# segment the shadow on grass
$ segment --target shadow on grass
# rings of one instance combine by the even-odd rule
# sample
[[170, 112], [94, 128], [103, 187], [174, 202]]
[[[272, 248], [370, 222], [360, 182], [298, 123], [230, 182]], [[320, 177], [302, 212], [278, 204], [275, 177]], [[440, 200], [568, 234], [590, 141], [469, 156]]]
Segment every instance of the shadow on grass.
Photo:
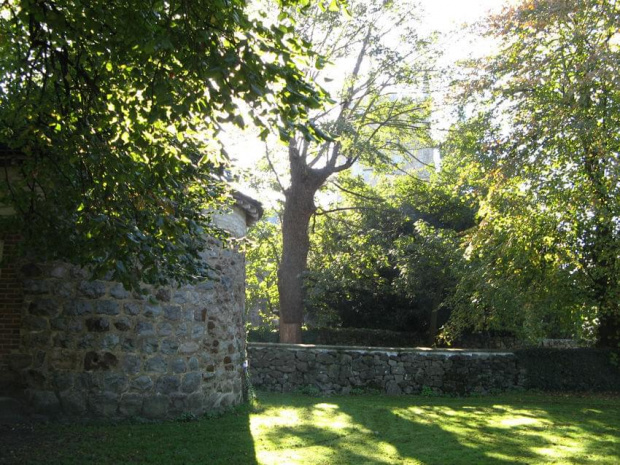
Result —
[[[275, 448], [270, 451], [256, 450], [260, 463], [378, 463], [469, 464], [596, 463], [615, 464], [620, 462], [620, 439], [617, 434], [620, 423], [620, 403], [617, 399], [612, 407], [594, 408], [588, 401], [576, 402], [572, 400], [522, 399], [516, 397], [463, 399], [408, 397], [393, 398], [376, 396], [311, 399], [302, 402], [297, 398], [291, 403], [289, 414], [297, 424], [275, 421], [273, 429], [265, 429], [262, 434]], [[267, 403], [287, 411], [286, 396], [279, 399], [269, 395]]]
[[129, 423], [70, 426], [51, 425], [35, 427], [32, 442], [12, 451], [1, 452], [3, 442], [0, 437], [0, 464], [64, 464], [68, 465], [97, 464], [224, 464], [257, 465], [253, 440], [249, 426], [250, 408], [240, 408], [215, 418], [192, 421], [173, 421], [158, 423]]

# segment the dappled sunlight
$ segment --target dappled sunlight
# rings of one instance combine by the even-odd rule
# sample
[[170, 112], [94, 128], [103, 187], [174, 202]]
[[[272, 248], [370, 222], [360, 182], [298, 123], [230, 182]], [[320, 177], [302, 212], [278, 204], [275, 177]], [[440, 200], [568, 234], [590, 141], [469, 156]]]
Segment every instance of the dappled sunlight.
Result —
[[[444, 406], [433, 405], [428, 407], [418, 406], [403, 408], [396, 408], [391, 410], [396, 416], [421, 425], [436, 425], [444, 431], [451, 433], [462, 446], [474, 449], [484, 449], [494, 445], [493, 450], [485, 452], [486, 457], [520, 463], [521, 459], [505, 452], [502, 446], [518, 447], [522, 459], [528, 458], [537, 462], [571, 461], [582, 456], [587, 463], [588, 451], [596, 450], [597, 444], [606, 441], [611, 445], [615, 443], [620, 448], [617, 436], [613, 434], [598, 434], [594, 443], [585, 426], [610, 429], [604, 423], [583, 418], [579, 421], [569, 422], [560, 421], [556, 418], [550, 418], [546, 411], [539, 409], [525, 409], [515, 408], [509, 405], [495, 405], [486, 408], [474, 407], [464, 407], [457, 409]], [[581, 409], [582, 413], [600, 414], [601, 410], [591, 409]]]
[[313, 464], [350, 463], [364, 463], [389, 464], [393, 463], [422, 464], [422, 462], [401, 456], [397, 448], [391, 442], [380, 439], [381, 433], [366, 427], [341, 410], [339, 406], [333, 403], [319, 403], [311, 406], [295, 408], [268, 408], [251, 419], [250, 426], [254, 439], [258, 462], [264, 464], [279, 463], [296, 464], [308, 463], [308, 457], [313, 457]]
[[532, 418], [526, 417], [516, 417], [504, 419], [499, 422], [498, 426], [505, 427], [515, 427], [528, 425], [529, 426], [536, 425], [540, 425], [541, 423], [540, 421]]
[[348, 464], [352, 463], [387, 464], [490, 464], [497, 465], [549, 463], [612, 464], [620, 463], [620, 440], [611, 420], [618, 414], [618, 406], [612, 407], [607, 411], [591, 406], [564, 404], [559, 401], [551, 403], [522, 400], [500, 403], [484, 399], [465, 399], [369, 396], [360, 398], [336, 397], [316, 400], [291, 396], [291, 402], [277, 406], [284, 397], [279, 397], [259, 414], [250, 417], [250, 428], [254, 439], [257, 461], [261, 464]]

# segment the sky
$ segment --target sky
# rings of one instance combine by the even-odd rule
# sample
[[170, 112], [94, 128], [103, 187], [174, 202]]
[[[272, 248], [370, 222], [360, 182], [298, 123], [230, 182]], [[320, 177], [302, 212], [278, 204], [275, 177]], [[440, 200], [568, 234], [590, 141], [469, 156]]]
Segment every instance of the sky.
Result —
[[435, 29], [446, 31], [461, 24], [475, 21], [483, 17], [488, 11], [499, 12], [503, 6], [507, 3], [505, 0], [420, 0], [427, 13], [429, 23], [433, 25]]

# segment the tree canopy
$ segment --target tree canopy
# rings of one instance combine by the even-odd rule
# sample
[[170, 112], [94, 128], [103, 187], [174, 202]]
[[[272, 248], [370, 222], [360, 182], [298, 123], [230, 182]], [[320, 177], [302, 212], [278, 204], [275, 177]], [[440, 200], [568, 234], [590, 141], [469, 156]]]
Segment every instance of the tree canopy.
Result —
[[[244, 115], [263, 128], [277, 128], [282, 135], [297, 131], [310, 139], [317, 136], [307, 121], [308, 110], [320, 107], [324, 94], [300, 70], [309, 61], [309, 44], [297, 37], [286, 13], [268, 23], [264, 16], [249, 17], [243, 0], [148, 0], [142, 1], [112, 0], [7, 0], [0, 6], [0, 144], [9, 149], [14, 168], [5, 170], [0, 202], [11, 206], [15, 214], [3, 219], [3, 229], [20, 233], [25, 247], [36, 259], [63, 259], [92, 267], [97, 275], [113, 272], [114, 277], [135, 288], [140, 280], [153, 283], [190, 280], [206, 274], [199, 252], [206, 246], [205, 237], [221, 235], [210, 223], [210, 214], [221, 205], [225, 188], [222, 182], [224, 158], [216, 136], [225, 122], [244, 126]], [[285, 2], [286, 6], [307, 6], [308, 2]]]
[[[470, 306], [479, 310], [478, 317], [470, 315], [470, 321], [505, 321], [511, 318], [529, 321], [543, 323], [545, 307], [557, 316], [545, 323], [552, 327], [560, 319], [582, 319], [581, 326], [599, 326], [599, 343], [615, 346], [620, 340], [619, 277], [620, 251], [620, 137], [620, 83], [616, 69], [620, 54], [620, 4], [605, 0], [528, 0], [492, 19], [487, 31], [501, 41], [500, 52], [476, 70], [480, 77], [471, 81], [467, 91], [485, 104], [476, 120], [485, 122], [469, 152], [483, 168], [481, 180], [486, 187], [482, 194], [481, 225], [471, 244], [470, 252], [483, 267], [474, 272], [485, 279], [475, 279], [477, 289], [471, 288]], [[466, 132], [475, 127], [468, 122]]]

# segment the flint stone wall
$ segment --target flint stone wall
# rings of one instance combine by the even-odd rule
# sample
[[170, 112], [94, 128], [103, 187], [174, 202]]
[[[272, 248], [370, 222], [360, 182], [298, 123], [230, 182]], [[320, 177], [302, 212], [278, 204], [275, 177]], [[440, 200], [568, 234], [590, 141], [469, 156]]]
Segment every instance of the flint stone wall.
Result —
[[[172, 418], [186, 412], [197, 414], [242, 402], [244, 395], [246, 353], [244, 319], [245, 260], [242, 254], [213, 241], [204, 258], [214, 269], [209, 280], [185, 287], [147, 288], [147, 294], [129, 292], [119, 283], [104, 280], [92, 281], [84, 269], [61, 263], [29, 265], [23, 268], [23, 309], [21, 317], [21, 341], [19, 349], [4, 357], [11, 379], [9, 396], [20, 399], [28, 414], [106, 418], [144, 417], [149, 418]], [[246, 231], [246, 215], [236, 208], [234, 213], [226, 217], [226, 226], [236, 233]]]
[[325, 393], [350, 393], [353, 388], [377, 389], [390, 395], [419, 393], [424, 389], [429, 389], [438, 394], [457, 394], [461, 395], [502, 391], [523, 387], [525, 381], [524, 374], [519, 368], [516, 354], [505, 352], [446, 350], [403, 349], [295, 345], [263, 343], [248, 343], [248, 350], [251, 381], [254, 387], [277, 392], [292, 391], [311, 385]]

